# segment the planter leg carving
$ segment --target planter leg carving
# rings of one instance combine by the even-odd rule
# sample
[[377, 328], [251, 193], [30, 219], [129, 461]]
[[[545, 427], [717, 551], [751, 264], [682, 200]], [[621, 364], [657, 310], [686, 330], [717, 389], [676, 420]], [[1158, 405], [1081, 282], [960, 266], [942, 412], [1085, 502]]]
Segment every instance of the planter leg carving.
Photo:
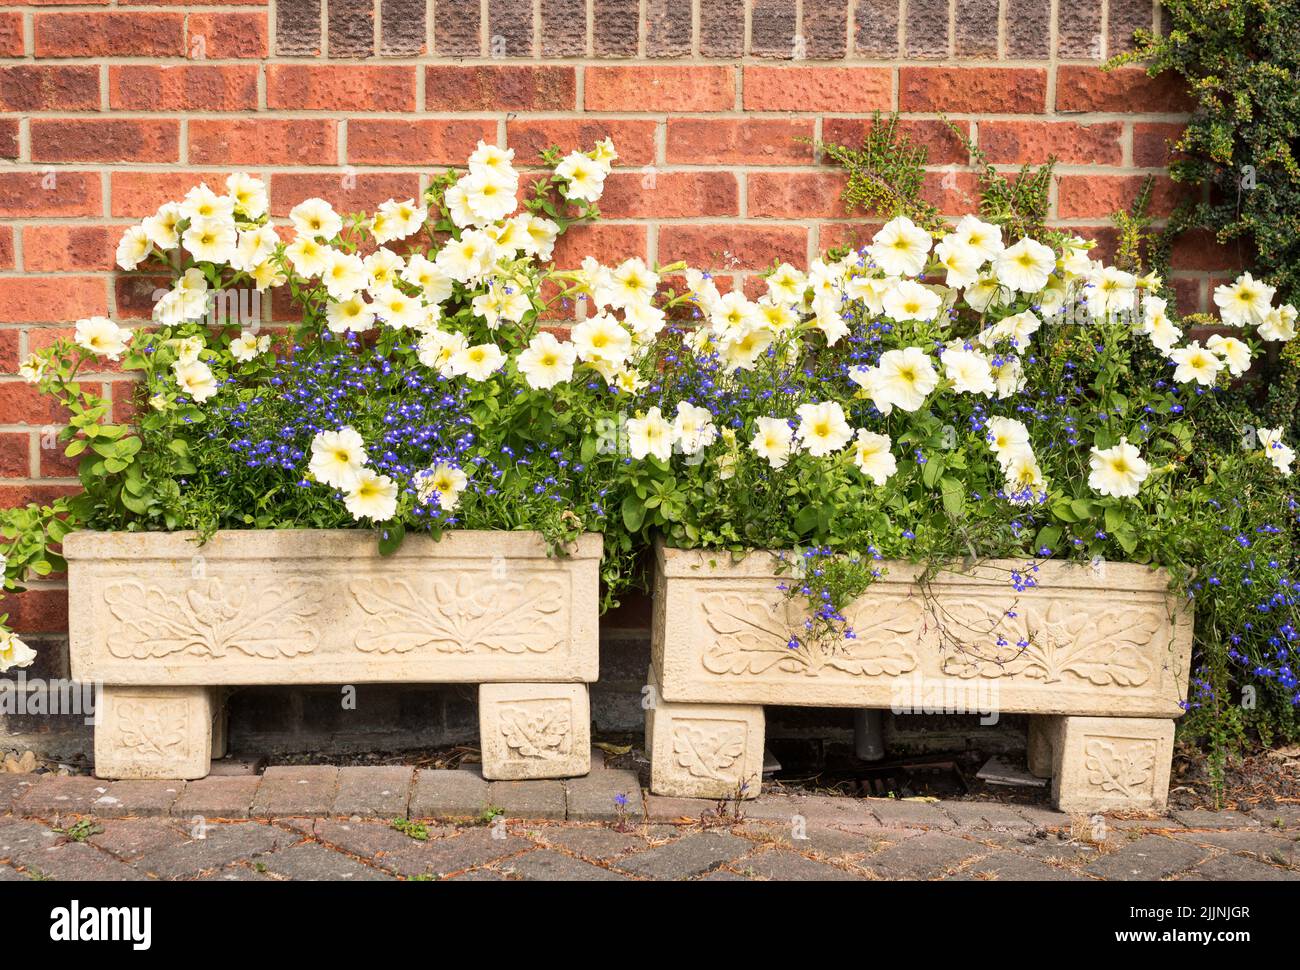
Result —
[[1029, 772], [1038, 778], [1050, 778], [1053, 772], [1052, 766], [1056, 735], [1060, 727], [1060, 717], [1041, 715], [1029, 716], [1028, 723], [1027, 758]]
[[585, 775], [590, 771], [590, 723], [589, 690], [586, 684], [505, 683], [479, 685], [480, 735], [483, 777], [490, 780], [509, 780], [570, 777]]
[[1163, 810], [1167, 801], [1173, 746], [1174, 722], [1168, 719], [1117, 717], [1060, 716], [1053, 740], [1052, 801], [1060, 811], [1089, 813], [1117, 810]]
[[651, 790], [653, 794], [707, 798], [756, 798], [761, 790], [765, 724], [763, 706], [685, 703], [668, 702], [661, 698], [652, 668], [650, 705], [646, 711], [646, 750], [651, 760]]
[[216, 701], [214, 688], [118, 687], [104, 686], [96, 718], [94, 740], [96, 777], [108, 779], [140, 779], [189, 780], [205, 777], [209, 772], [213, 749]]

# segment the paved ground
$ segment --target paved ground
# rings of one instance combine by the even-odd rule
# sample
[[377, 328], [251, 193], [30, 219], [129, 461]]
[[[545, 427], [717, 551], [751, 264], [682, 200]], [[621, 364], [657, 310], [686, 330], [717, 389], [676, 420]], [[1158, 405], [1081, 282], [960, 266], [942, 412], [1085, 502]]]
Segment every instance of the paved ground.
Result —
[[1176, 812], [1167, 817], [1074, 819], [1044, 808], [963, 801], [937, 803], [792, 795], [778, 792], [735, 806], [643, 795], [632, 772], [604, 769], [571, 781], [487, 783], [475, 771], [416, 771], [409, 768], [268, 768], [264, 775], [216, 776], [194, 782], [99, 781], [93, 778], [0, 774], [0, 883], [33, 879], [80, 880], [456, 879], [467, 880], [837, 880], [876, 879], [1039, 880], [1300, 880], [1300, 804], [1246, 813]]

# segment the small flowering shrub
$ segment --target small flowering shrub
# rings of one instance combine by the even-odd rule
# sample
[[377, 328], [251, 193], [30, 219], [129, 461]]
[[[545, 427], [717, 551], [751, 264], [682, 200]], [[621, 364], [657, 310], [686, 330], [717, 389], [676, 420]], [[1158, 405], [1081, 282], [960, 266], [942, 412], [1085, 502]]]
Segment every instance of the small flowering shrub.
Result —
[[[1200, 679], [1225, 686], [1229, 665], [1260, 679], [1294, 704], [1300, 700], [1290, 649], [1296, 637], [1295, 508], [1286, 483], [1295, 455], [1278, 430], [1255, 427], [1248, 405], [1251, 360], [1269, 345], [1295, 339], [1295, 309], [1272, 305], [1272, 289], [1246, 275], [1215, 290], [1223, 332], [1193, 340], [1172, 321], [1155, 275], [1140, 277], [1093, 260], [1088, 243], [1072, 237], [1056, 248], [1029, 238], [1004, 240], [1000, 228], [971, 216], [931, 234], [902, 216], [889, 221], [866, 249], [816, 261], [806, 273], [785, 264], [773, 268], [760, 295], [722, 291], [701, 272], [686, 273], [693, 320], [666, 332], [629, 419], [621, 514], [627, 529], [658, 529], [675, 545], [787, 551], [785, 589], [809, 606], [788, 644], [792, 650], [823, 649], [852, 634], [842, 611], [893, 558], [938, 565], [996, 557], [1022, 563], [1006, 577], [1018, 592], [1033, 588], [1038, 559], [1052, 557], [1149, 563], [1167, 567], [1197, 606], [1203, 662], [1221, 667]], [[1009, 659], [1029, 644], [996, 640], [987, 655]], [[1193, 706], [1213, 701], [1213, 688], [1193, 696]]]
[[[77, 322], [75, 336], [24, 361], [22, 374], [69, 409], [66, 454], [81, 457], [82, 495], [6, 513], [5, 589], [18, 589], [24, 577], [63, 570], [56, 544], [74, 527], [120, 530], [256, 528], [375, 528], [383, 551], [391, 551], [412, 529], [438, 536], [446, 529], [537, 529], [558, 549], [582, 531], [603, 531], [614, 453], [601, 450], [596, 430], [614, 424], [619, 390], [661, 326], [662, 313], [648, 304], [658, 277], [638, 259], [609, 272], [627, 307], [624, 323], [605, 316], [583, 322], [564, 342], [542, 328], [548, 307], [581, 298], [591, 272], [561, 274], [549, 266], [556, 239], [573, 223], [592, 219], [616, 149], [607, 139], [586, 153], [549, 152], [521, 207], [513, 153], [480, 143], [466, 170], [438, 175], [419, 199], [391, 200], [369, 215], [342, 216], [322, 199], [308, 199], [289, 211], [290, 239], [268, 219], [266, 188], [254, 178], [232, 175], [221, 194], [203, 184], [126, 232], [116, 253], [122, 269], [168, 276], [150, 328], [130, 330], [102, 317]], [[107, 361], [140, 375], [133, 426], [114, 421], [110, 404], [79, 379]], [[229, 311], [272, 289], [288, 297], [292, 324], [282, 331], [262, 327], [262, 314], [231, 321]], [[621, 587], [632, 538], [614, 533], [607, 544], [605, 574], [610, 597]], [[28, 665], [36, 655], [8, 633], [0, 669]]]

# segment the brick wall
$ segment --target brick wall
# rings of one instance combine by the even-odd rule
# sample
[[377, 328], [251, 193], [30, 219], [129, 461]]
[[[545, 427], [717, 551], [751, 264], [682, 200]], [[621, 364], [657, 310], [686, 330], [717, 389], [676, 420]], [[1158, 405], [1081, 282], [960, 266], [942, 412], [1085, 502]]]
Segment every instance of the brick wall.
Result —
[[[1173, 85], [1132, 68], [1103, 74], [1100, 60], [1126, 48], [1133, 28], [1159, 26], [1158, 6], [1147, 0], [437, 0], [85, 0], [0, 1], [0, 501], [7, 505], [50, 498], [74, 484], [74, 469], [42, 432], [60, 419], [15, 375], [17, 361], [87, 314], [106, 313], [127, 321], [147, 318], [150, 283], [112, 274], [112, 253], [121, 228], [199, 180], [246, 168], [269, 180], [274, 214], [315, 193], [348, 210], [415, 194], [430, 171], [462, 160], [480, 137], [511, 144], [522, 161], [552, 141], [573, 148], [610, 133], [623, 156], [601, 202], [605, 222], [570, 235], [556, 253], [563, 263], [590, 251], [609, 261], [634, 254], [666, 262], [681, 258], [740, 278], [778, 258], [804, 263], [825, 247], [863, 238], [871, 227], [842, 211], [838, 173], [820, 163], [807, 139], [855, 140], [870, 112], [898, 110], [931, 154], [928, 194], [950, 213], [967, 208], [974, 181], [963, 152], [938, 120], [941, 112], [970, 134], [1000, 167], [1060, 157], [1052, 214], [1063, 224], [1104, 233], [1107, 213], [1129, 201], [1145, 173], [1161, 173], [1188, 99]], [[52, 582], [5, 603], [17, 627], [45, 647], [35, 675], [62, 675], [67, 601], [60, 583]], [[1201, 241], [1191, 239], [1177, 254], [1183, 306], [1205, 306], [1209, 282], [1230, 260]], [[1161, 175], [1155, 205], [1166, 212], [1177, 193]], [[116, 401], [125, 401], [127, 385], [108, 372], [101, 377]]]

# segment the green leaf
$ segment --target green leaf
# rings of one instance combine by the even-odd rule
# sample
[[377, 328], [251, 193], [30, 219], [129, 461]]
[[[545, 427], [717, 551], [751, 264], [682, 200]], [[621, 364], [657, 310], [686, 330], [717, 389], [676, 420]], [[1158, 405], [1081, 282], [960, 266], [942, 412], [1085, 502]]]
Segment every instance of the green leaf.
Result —
[[621, 513], [625, 527], [632, 532], [639, 532], [644, 522], [645, 516], [645, 507], [640, 499], [633, 495], [627, 495], [621, 505]]

